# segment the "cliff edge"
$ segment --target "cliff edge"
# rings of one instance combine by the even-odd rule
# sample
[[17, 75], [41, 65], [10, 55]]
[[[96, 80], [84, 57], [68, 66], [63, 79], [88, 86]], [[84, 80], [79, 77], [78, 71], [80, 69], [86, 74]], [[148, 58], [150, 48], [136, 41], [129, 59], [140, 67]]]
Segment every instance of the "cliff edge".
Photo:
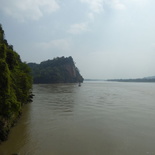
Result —
[[33, 83], [37, 84], [40, 83], [44, 84], [47, 83], [72, 83], [83, 82], [83, 80], [84, 80], [79, 71], [77, 67], [76, 67], [72, 57], [71, 56], [69, 57], [58, 57], [51, 60], [44, 61], [39, 64], [33, 63], [28, 63], [28, 64], [32, 71]]
[[11, 128], [19, 117], [22, 111], [22, 106], [26, 103], [30, 101], [31, 97], [32, 79], [30, 73], [30, 69], [27, 64], [23, 63], [21, 60], [19, 55], [13, 50], [13, 46], [8, 44], [7, 39], [6, 41], [4, 31], [1, 24], [0, 25], [0, 142], [6, 140], [8, 135]]

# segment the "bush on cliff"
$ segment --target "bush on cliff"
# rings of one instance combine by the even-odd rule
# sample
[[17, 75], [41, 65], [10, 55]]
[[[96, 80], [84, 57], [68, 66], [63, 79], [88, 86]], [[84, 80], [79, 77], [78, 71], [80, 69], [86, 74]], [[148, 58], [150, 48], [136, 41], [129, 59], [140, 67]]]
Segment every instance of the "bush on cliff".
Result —
[[1, 24], [0, 27], [0, 141], [2, 141], [6, 139], [9, 131], [11, 127], [14, 123], [20, 114], [22, 105], [28, 102], [29, 99], [31, 94], [32, 80], [30, 74], [30, 69], [27, 64], [23, 63], [21, 60], [19, 55], [13, 50], [13, 46], [8, 44], [7, 41], [4, 36], [4, 29], [3, 31]]
[[35, 83], [70, 83], [83, 82], [83, 78], [79, 72], [78, 68], [76, 67], [72, 57], [71, 56], [69, 57], [58, 57], [51, 60], [44, 61], [39, 64], [34, 63], [30, 63], [28, 64], [30, 67], [32, 71], [33, 81]]

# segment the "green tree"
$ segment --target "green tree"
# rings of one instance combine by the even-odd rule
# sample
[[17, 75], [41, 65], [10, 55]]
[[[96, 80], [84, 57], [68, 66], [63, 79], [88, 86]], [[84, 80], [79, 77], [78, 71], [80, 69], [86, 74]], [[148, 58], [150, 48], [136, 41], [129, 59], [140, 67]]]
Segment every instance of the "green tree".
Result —
[[70, 83], [83, 82], [83, 78], [79, 72], [78, 68], [76, 67], [72, 57], [71, 56], [69, 57], [58, 57], [51, 60], [44, 61], [39, 64], [31, 63], [28, 64], [30, 67], [32, 71], [33, 81], [35, 83]]
[[17, 119], [20, 114], [22, 109], [22, 105], [26, 103], [30, 100], [31, 94], [32, 82], [32, 78], [30, 74], [30, 70], [29, 66], [25, 63], [22, 62], [19, 55], [13, 50], [13, 46], [8, 44], [6, 39], [5, 41], [4, 36], [4, 32], [1, 25], [0, 26], [0, 141], [5, 140], [10, 129], [10, 128], [15, 120]]

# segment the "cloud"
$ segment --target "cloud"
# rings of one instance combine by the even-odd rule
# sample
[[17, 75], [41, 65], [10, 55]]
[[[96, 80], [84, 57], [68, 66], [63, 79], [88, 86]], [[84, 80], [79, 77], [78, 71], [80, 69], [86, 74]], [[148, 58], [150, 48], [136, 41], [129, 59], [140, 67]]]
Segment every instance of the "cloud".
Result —
[[88, 24], [86, 23], [78, 23], [80, 24], [75, 24], [71, 25], [69, 30], [68, 31], [69, 33], [74, 34], [79, 34], [86, 31], [89, 31]]
[[89, 5], [91, 11], [97, 13], [98, 13], [102, 11], [103, 11], [103, 7], [104, 1], [102, 0], [81, 0], [81, 2], [86, 3]]
[[127, 0], [128, 2], [137, 3], [141, 4], [146, 3], [149, 1], [147, 0]]
[[[104, 7], [107, 5], [113, 6], [113, 8], [121, 10], [126, 8], [124, 4], [119, 0], [79, 0], [83, 3], [87, 3], [88, 4], [91, 11], [91, 12], [96, 13], [100, 13], [104, 11]], [[138, 1], [140, 0], [136, 0], [134, 1]]]
[[90, 12], [89, 14], [88, 12], [88, 16], [91, 21], [93, 21], [95, 18], [94, 14]]
[[1, 10], [6, 14], [23, 22], [23, 21], [30, 20], [38, 20], [46, 13], [51, 13], [58, 10], [60, 7], [56, 0], [12, 0], [1, 0], [0, 10]]
[[95, 14], [99, 14], [104, 12], [108, 7], [112, 8], [116, 10], [125, 10], [126, 8], [125, 3], [124, 5], [124, 0], [122, 3], [121, 0], [79, 0], [82, 2], [80, 3], [84, 3], [87, 4], [90, 11], [88, 14], [88, 18], [93, 21], [95, 18]]
[[119, 1], [121, 0], [112, 0], [111, 3], [112, 7], [118, 10], [122, 10], [126, 9], [126, 6], [121, 2]]
[[146, 5], [152, 5], [154, 2], [154, 0], [125, 0], [130, 4], [135, 4], [133, 5], [137, 6], [141, 8], [144, 8], [148, 6]]
[[43, 42], [36, 45], [45, 50], [53, 49], [54, 47], [54, 49], [63, 50], [69, 50], [70, 48], [70, 44], [71, 46], [70, 40], [66, 39], [59, 39], [55, 40], [52, 40], [47, 42]]

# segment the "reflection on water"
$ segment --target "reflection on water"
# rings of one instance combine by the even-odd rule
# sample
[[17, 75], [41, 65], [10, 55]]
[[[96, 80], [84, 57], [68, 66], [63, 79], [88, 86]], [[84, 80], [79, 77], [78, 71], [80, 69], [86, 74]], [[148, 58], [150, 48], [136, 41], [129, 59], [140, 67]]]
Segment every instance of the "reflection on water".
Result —
[[18, 153], [21, 155], [97, 155], [151, 155], [155, 154], [154, 141], [155, 143], [155, 98], [154, 94], [155, 90], [155, 83], [118, 83], [112, 82], [94, 83], [88, 82], [90, 83], [85, 83], [80, 87], [75, 84], [65, 84], [43, 85], [34, 85], [33, 91], [35, 95], [33, 104], [29, 104], [24, 107], [23, 115], [17, 125], [13, 128], [9, 137], [9, 140], [0, 145], [0, 155], [9, 155], [13, 153]]

